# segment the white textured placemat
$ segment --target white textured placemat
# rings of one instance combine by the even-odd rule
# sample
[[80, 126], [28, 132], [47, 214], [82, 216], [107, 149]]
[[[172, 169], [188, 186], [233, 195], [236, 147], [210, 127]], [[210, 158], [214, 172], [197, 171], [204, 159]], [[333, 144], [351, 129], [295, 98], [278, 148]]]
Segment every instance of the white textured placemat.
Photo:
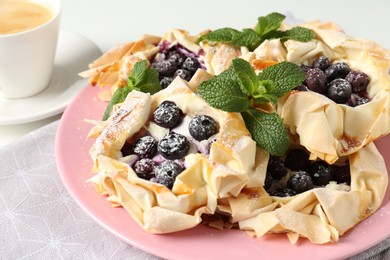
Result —
[[[19, 140], [0, 149], [0, 259], [151, 259], [160, 259], [154, 256], [144, 252], [123, 242], [107, 232], [86, 215], [74, 202], [61, 182], [56, 166], [54, 147], [56, 130], [59, 122], [54, 122], [25, 136]], [[390, 237], [371, 249], [351, 258], [355, 260], [360, 259], [381, 260], [390, 259]]]

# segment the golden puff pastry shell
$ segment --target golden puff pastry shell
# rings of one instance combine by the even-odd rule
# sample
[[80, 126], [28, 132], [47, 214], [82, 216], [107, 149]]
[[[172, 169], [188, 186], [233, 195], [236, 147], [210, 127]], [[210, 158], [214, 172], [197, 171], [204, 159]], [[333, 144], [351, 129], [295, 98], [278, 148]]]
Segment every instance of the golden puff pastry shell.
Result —
[[[240, 115], [235, 113], [226, 113], [210, 107], [190, 89], [186, 82], [177, 77], [169, 87], [153, 95], [132, 91], [108, 120], [94, 127], [90, 132], [97, 138], [90, 152], [95, 164], [96, 175], [91, 180], [99, 193], [108, 196], [108, 200], [115, 206], [123, 206], [142, 228], [149, 232], [156, 233], [166, 233], [191, 228], [200, 223], [202, 214], [211, 214], [215, 212], [218, 198], [236, 196], [248, 183], [249, 179], [256, 179], [258, 187], [263, 185], [268, 154], [255, 147], [255, 143], [251, 138]], [[120, 153], [121, 148], [126, 140], [143, 127], [148, 127], [149, 121], [155, 108], [165, 100], [174, 101], [182, 111], [189, 116], [201, 113], [211, 116], [218, 122], [219, 130], [216, 141], [211, 145], [209, 157], [200, 153], [186, 155], [184, 164], [186, 168], [177, 178], [171, 190], [164, 186], [138, 177]]]
[[317, 38], [309, 42], [298, 42], [289, 40], [285, 44], [287, 52], [286, 61], [309, 64], [320, 55], [325, 55], [337, 62], [346, 62], [354, 70], [364, 71], [371, 78], [367, 89], [368, 95], [372, 100], [366, 104], [355, 107], [337, 104], [328, 98], [314, 92], [293, 92], [278, 101], [277, 110], [283, 119], [284, 123], [289, 126], [291, 132], [299, 135], [301, 142], [313, 155], [331, 163], [335, 161], [341, 156], [345, 156], [354, 153], [370, 142], [390, 132], [390, 78], [388, 74], [390, 66], [390, 55], [388, 51], [371, 41], [351, 38], [342, 33], [338, 27], [331, 23], [312, 22], [314, 23], [302, 24], [316, 32]]
[[[380, 206], [384, 198], [388, 182], [388, 177], [385, 162], [373, 143], [371, 143], [358, 151], [348, 156], [351, 175], [351, 185], [331, 183], [324, 187], [315, 188], [291, 197], [270, 197], [262, 188], [250, 189], [244, 189], [239, 196], [226, 198], [224, 203], [218, 203], [218, 208], [232, 216], [232, 220], [238, 222], [240, 229], [248, 231], [256, 236], [262, 236], [268, 233], [286, 233], [293, 244], [300, 237], [305, 237], [313, 243], [322, 244], [337, 241], [339, 237], [360, 222], [375, 212]], [[272, 200], [271, 204], [268, 200]]]

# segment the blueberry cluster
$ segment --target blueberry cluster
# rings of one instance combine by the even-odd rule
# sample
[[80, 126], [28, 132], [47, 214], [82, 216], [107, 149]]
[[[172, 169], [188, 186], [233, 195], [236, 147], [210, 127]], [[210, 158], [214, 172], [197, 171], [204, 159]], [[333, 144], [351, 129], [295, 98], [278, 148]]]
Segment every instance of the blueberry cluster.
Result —
[[178, 44], [174, 46], [168, 47], [169, 45], [166, 43], [161, 46], [160, 51], [156, 56], [152, 62], [152, 67], [155, 68], [158, 73], [160, 81], [160, 85], [165, 88], [172, 82], [174, 78], [178, 76], [187, 81], [190, 81], [192, 77], [198, 69], [203, 67], [199, 61], [199, 57], [182, 46]]
[[[273, 196], [284, 197], [292, 196], [314, 188], [327, 185], [330, 181], [334, 181], [337, 183], [345, 183], [350, 185], [350, 172], [349, 165], [338, 166], [334, 165], [330, 165], [323, 161], [319, 160], [312, 162], [309, 159], [309, 155], [304, 149], [294, 149], [288, 152], [284, 160], [280, 157], [270, 156], [268, 164], [264, 188]], [[275, 188], [277, 182], [280, 182], [283, 178], [288, 178], [285, 186], [281, 187]]]
[[332, 63], [330, 59], [324, 56], [321, 56], [313, 61], [312, 65], [309, 66], [302, 64], [301, 68], [306, 74], [306, 78], [302, 85], [298, 87], [298, 90], [305, 91], [313, 91], [322, 94], [326, 96], [335, 102], [341, 104], [346, 104], [353, 107], [364, 104], [370, 101], [366, 90], [370, 80], [368, 75], [361, 71], [352, 70], [346, 62], [336, 62]]
[[[189, 150], [190, 142], [187, 136], [171, 131], [159, 141], [155, 140], [151, 135], [145, 135], [139, 138], [131, 145], [125, 144], [122, 150], [123, 155], [135, 154], [139, 158], [132, 166], [137, 176], [143, 179], [156, 181], [158, 183], [166, 186], [171, 189], [176, 178], [184, 169], [180, 160], [186, 156]], [[154, 111], [152, 120], [158, 125], [165, 128], [171, 129], [179, 125], [183, 116], [183, 112], [177, 106], [173, 101], [164, 101]], [[217, 133], [217, 125], [214, 119], [205, 115], [196, 115], [190, 120], [189, 127], [189, 131], [193, 138], [198, 141], [207, 139]], [[163, 160], [154, 158], [161, 156]]]

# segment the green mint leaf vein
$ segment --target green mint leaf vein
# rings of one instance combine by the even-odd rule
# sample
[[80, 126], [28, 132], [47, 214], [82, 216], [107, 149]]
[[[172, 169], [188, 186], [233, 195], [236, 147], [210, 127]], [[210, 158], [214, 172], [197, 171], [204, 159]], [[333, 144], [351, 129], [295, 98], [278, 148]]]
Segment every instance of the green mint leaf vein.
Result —
[[272, 155], [279, 156], [283, 155], [287, 150], [289, 146], [289, 139], [287, 131], [281, 119], [278, 114], [274, 113], [260, 113], [254, 109], [251, 109], [247, 111], [242, 113], [243, 118], [245, 122], [246, 126], [259, 147], [267, 151]]
[[278, 97], [280, 97], [289, 91], [301, 84], [305, 79], [305, 73], [301, 70], [299, 66], [293, 63], [287, 62], [280, 62], [263, 70], [258, 76], [258, 80], [269, 80], [273, 81], [276, 87], [272, 93]]
[[242, 59], [234, 59], [232, 62], [231, 68], [232, 68], [238, 80], [239, 85], [241, 88], [242, 92], [248, 95], [252, 95], [258, 90], [260, 83], [253, 69], [250, 64], [246, 61]]
[[278, 29], [285, 18], [285, 16], [279, 13], [274, 12], [262, 17], [258, 17], [258, 22], [255, 29], [256, 32], [261, 35], [265, 35], [270, 32]]
[[233, 76], [232, 70], [228, 70], [211, 79], [200, 84], [198, 91], [199, 96], [203, 98], [210, 106], [229, 112], [242, 112], [248, 110], [252, 104], [247, 94], [243, 92], [238, 82], [237, 78]]

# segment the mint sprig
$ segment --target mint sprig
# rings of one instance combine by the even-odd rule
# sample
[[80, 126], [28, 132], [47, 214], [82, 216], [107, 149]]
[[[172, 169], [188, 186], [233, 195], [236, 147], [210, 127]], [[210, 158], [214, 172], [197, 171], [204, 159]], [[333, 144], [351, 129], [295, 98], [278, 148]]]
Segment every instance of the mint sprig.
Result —
[[286, 17], [284, 15], [277, 13], [272, 13], [258, 18], [258, 22], [255, 29], [247, 28], [240, 31], [230, 28], [224, 28], [215, 30], [205, 35], [201, 36], [198, 40], [198, 42], [206, 41], [213, 42], [218, 42], [231, 44], [236, 47], [245, 46], [251, 51], [255, 49], [263, 42], [268, 39], [268, 40], [280, 38], [282, 40], [293, 40], [305, 42], [312, 40], [315, 36], [314, 32], [309, 29], [297, 26], [285, 31], [278, 30]]
[[148, 64], [147, 60], [143, 60], [136, 63], [133, 68], [130, 74], [125, 87], [117, 89], [114, 93], [110, 101], [105, 110], [103, 117], [103, 121], [107, 120], [110, 115], [114, 105], [123, 102], [131, 91], [136, 90], [147, 93], [153, 94], [161, 90], [162, 88], [159, 83], [158, 74], [156, 70], [152, 68], [148, 68]]
[[258, 146], [268, 151], [270, 154], [280, 156], [284, 154], [288, 148], [289, 144], [289, 140], [287, 131], [280, 117], [275, 113], [268, 113], [255, 110], [256, 106], [270, 102], [276, 103], [279, 97], [302, 83], [305, 79], [305, 75], [298, 65], [288, 62], [282, 62], [266, 68], [257, 75], [249, 63], [242, 59], [238, 58], [233, 60], [231, 65], [228, 70], [201, 84], [198, 89], [198, 94], [211, 106], [229, 112], [240, 112], [242, 115], [248, 129]]

